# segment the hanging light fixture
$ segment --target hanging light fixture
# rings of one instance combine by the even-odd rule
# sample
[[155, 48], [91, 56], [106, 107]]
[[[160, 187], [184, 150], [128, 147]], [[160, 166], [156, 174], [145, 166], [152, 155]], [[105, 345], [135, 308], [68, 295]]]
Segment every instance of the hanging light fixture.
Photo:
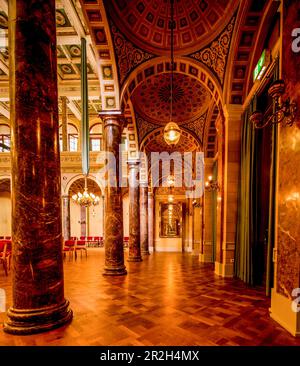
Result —
[[181, 135], [181, 130], [177, 124], [177, 123], [173, 121], [173, 97], [174, 75], [174, 30], [175, 26], [174, 17], [174, 0], [170, 0], [171, 4], [171, 65], [170, 98], [170, 122], [165, 126], [164, 133], [164, 138], [165, 142], [169, 145], [175, 145], [179, 142]]
[[87, 174], [85, 177], [85, 181], [84, 192], [78, 192], [78, 193], [73, 195], [72, 197], [73, 201], [81, 206], [87, 207], [94, 206], [98, 205], [100, 201], [100, 197], [95, 195], [96, 194], [90, 193], [88, 192], [87, 179]]

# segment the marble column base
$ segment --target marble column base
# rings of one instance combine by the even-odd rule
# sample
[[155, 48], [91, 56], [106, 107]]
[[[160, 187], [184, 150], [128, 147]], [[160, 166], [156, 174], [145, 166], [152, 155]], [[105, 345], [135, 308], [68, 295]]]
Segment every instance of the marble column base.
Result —
[[69, 307], [69, 303], [66, 299], [62, 304], [58, 305], [51, 306], [38, 309], [18, 309], [10, 308], [7, 313], [8, 318], [4, 325], [4, 331], [7, 333], [17, 335], [26, 335], [44, 332], [57, 328], [63, 325], [68, 323], [72, 321], [73, 316], [73, 312]]
[[125, 266], [126, 265], [119, 267], [105, 267], [104, 269], [103, 276], [120, 276], [128, 274]]
[[146, 256], [151, 254], [150, 253], [149, 251], [141, 251], [142, 256]]
[[131, 256], [133, 257], [128, 257], [127, 261], [130, 262], [140, 262], [142, 261], [142, 257], [140, 256], [133, 256], [135, 257]]

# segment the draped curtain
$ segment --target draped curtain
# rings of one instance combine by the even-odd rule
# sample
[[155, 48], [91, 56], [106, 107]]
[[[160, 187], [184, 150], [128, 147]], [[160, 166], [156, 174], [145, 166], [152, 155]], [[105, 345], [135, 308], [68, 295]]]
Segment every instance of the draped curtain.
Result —
[[[272, 126], [270, 130], [256, 130], [250, 122], [249, 117], [257, 108], [257, 97], [255, 96], [244, 114], [242, 131], [241, 146], [241, 164], [240, 181], [238, 201], [238, 214], [235, 257], [235, 275], [249, 285], [261, 285], [265, 280], [266, 293], [269, 297], [271, 288], [273, 284], [273, 264], [272, 260], [275, 236], [276, 179], [277, 173], [277, 156], [278, 134], [278, 125]], [[275, 81], [278, 77], [278, 62], [276, 62], [273, 75]], [[269, 194], [266, 197], [266, 188], [264, 184], [268, 184]], [[270, 143], [269, 149], [264, 149], [266, 143]], [[271, 169], [267, 173], [264, 169]]]
[[253, 195], [254, 178], [253, 169], [254, 171], [255, 141], [255, 131], [252, 124], [249, 122], [249, 118], [252, 112], [256, 109], [255, 100], [253, 100], [248, 109], [245, 111], [243, 121], [241, 145], [241, 162], [240, 183], [238, 201], [238, 212], [237, 231], [235, 257], [235, 275], [248, 284], [253, 284], [253, 268], [252, 251], [253, 229], [253, 220], [252, 216], [253, 208], [253, 203], [252, 199]]

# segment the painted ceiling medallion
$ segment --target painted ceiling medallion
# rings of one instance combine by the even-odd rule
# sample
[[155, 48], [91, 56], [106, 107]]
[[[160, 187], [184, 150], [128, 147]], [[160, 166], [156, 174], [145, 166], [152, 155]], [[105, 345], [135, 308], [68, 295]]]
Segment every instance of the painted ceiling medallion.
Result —
[[[147, 79], [137, 87], [133, 94], [132, 99], [134, 106], [139, 115], [150, 122], [163, 126], [170, 121], [170, 77], [168, 73], [153, 76]], [[210, 93], [207, 88], [196, 79], [180, 73], [174, 73], [173, 110], [173, 121], [180, 125], [182, 125], [204, 114], [210, 102]]]
[[[161, 101], [165, 103], [170, 103], [171, 99], [171, 86], [169, 85], [165, 85], [159, 89], [158, 94], [160, 98]], [[183, 88], [177, 85], [174, 85], [173, 90], [173, 102], [179, 102], [184, 96], [184, 92]]]

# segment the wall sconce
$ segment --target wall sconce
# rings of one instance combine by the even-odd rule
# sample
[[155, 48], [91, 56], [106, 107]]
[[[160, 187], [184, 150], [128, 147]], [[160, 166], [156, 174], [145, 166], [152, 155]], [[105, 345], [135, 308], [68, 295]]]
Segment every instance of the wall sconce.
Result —
[[264, 115], [261, 111], [257, 111], [253, 112], [250, 118], [251, 123], [253, 123], [256, 129], [261, 129], [269, 125], [279, 124], [282, 123], [286, 126], [291, 126], [294, 124], [296, 115], [297, 107], [296, 103], [288, 98], [283, 102], [282, 97], [285, 91], [285, 81], [280, 79], [274, 82], [270, 87], [268, 91], [269, 96], [271, 96], [274, 102], [274, 110], [271, 116], [269, 116], [265, 121]]
[[216, 180], [214, 183], [212, 176], [209, 176], [208, 178], [208, 182], [207, 180], [205, 184], [205, 189], [210, 192], [213, 191], [219, 191], [220, 189], [219, 183]]

